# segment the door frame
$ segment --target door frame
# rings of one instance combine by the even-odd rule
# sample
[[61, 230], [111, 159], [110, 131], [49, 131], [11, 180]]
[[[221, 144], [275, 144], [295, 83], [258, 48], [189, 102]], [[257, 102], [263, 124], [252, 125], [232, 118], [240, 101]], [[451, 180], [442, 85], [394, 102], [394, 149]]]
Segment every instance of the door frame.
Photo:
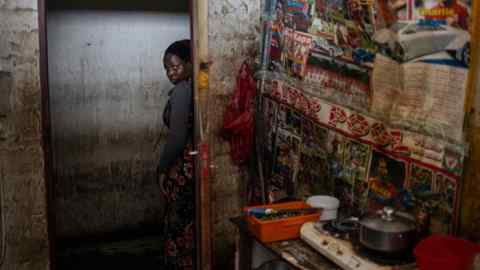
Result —
[[[195, 148], [198, 153], [195, 164], [196, 200], [196, 235], [197, 269], [208, 270], [212, 268], [212, 255], [211, 250], [212, 246], [210, 230], [210, 203], [209, 180], [209, 150], [205, 133], [206, 115], [202, 112], [206, 112], [208, 81], [201, 83], [197, 79], [208, 75], [208, 0], [189, 0], [190, 14], [190, 22], [194, 71], [193, 83], [194, 94], [195, 133], [194, 138]], [[47, 217], [50, 269], [56, 269], [55, 212], [55, 201], [54, 192], [55, 180], [53, 176], [53, 161], [51, 129], [50, 101], [48, 71], [47, 11], [46, 0], [37, 0], [38, 8], [39, 41], [40, 57], [40, 73], [41, 95], [42, 143], [44, 154], [44, 169], [47, 211]]]
[[207, 127], [208, 121], [207, 111], [208, 101], [208, 90], [209, 86], [208, 82], [209, 68], [208, 43], [208, 0], [191, 0], [191, 19], [193, 48], [194, 70], [194, 116], [195, 120], [194, 137], [194, 142], [197, 153], [195, 165], [196, 199], [196, 208], [197, 222], [196, 226], [197, 238], [197, 269], [208, 270], [212, 269], [213, 254], [212, 251], [211, 216], [209, 176], [210, 166], [210, 155], [208, 129]]
[[47, 223], [50, 269], [56, 269], [56, 256], [55, 252], [56, 248], [55, 235], [56, 230], [55, 228], [54, 191], [53, 166], [52, 167], [53, 157], [51, 139], [50, 97], [49, 92], [48, 61], [48, 52], [46, 18], [46, 0], [38, 0], [38, 15], [39, 37], [39, 65], [41, 92], [41, 109], [42, 145], [44, 156], [44, 173], [47, 209]]

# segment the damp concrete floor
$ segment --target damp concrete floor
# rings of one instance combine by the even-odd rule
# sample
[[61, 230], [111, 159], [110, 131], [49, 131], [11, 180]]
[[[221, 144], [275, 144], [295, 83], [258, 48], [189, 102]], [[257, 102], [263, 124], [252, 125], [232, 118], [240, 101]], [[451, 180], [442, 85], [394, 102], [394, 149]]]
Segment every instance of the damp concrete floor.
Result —
[[150, 235], [127, 239], [116, 239], [112, 240], [75, 242], [62, 243], [57, 247], [56, 258], [56, 270], [79, 270], [110, 269], [120, 270], [127, 269], [136, 269], [140, 270], [161, 269], [161, 264], [163, 256], [163, 244], [160, 235]]

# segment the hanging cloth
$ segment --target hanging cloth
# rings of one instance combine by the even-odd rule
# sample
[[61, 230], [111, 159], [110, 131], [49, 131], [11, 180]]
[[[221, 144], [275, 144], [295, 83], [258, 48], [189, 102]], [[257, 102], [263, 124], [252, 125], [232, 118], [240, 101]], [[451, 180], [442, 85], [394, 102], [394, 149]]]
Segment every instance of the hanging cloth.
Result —
[[224, 114], [223, 129], [223, 134], [230, 144], [231, 150], [230, 154], [234, 163], [239, 164], [243, 163], [248, 160], [251, 155], [253, 150], [254, 134], [254, 108], [256, 92], [256, 84], [251, 70], [246, 61], [242, 65], [236, 79], [236, 88]]

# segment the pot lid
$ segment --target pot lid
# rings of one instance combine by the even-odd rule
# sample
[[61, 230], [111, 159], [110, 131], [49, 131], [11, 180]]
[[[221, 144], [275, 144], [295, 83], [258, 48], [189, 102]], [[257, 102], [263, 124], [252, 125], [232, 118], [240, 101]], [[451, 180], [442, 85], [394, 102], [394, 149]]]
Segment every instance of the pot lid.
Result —
[[379, 211], [377, 215], [373, 215], [362, 219], [360, 222], [361, 225], [373, 230], [390, 233], [399, 233], [411, 231], [415, 229], [415, 224], [412, 220], [408, 218], [403, 215], [396, 214], [393, 209], [389, 207], [385, 207], [384, 209]]

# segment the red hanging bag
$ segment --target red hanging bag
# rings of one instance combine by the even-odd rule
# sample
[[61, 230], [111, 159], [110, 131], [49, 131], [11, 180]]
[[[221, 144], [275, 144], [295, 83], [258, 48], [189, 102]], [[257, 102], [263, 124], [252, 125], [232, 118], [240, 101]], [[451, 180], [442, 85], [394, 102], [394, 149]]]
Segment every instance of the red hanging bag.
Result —
[[223, 129], [223, 134], [230, 143], [231, 149], [231, 158], [235, 163], [240, 164], [248, 160], [253, 150], [254, 134], [254, 108], [256, 92], [256, 83], [253, 77], [253, 74], [250, 68], [246, 62], [243, 62], [236, 80], [236, 88], [224, 114]]

